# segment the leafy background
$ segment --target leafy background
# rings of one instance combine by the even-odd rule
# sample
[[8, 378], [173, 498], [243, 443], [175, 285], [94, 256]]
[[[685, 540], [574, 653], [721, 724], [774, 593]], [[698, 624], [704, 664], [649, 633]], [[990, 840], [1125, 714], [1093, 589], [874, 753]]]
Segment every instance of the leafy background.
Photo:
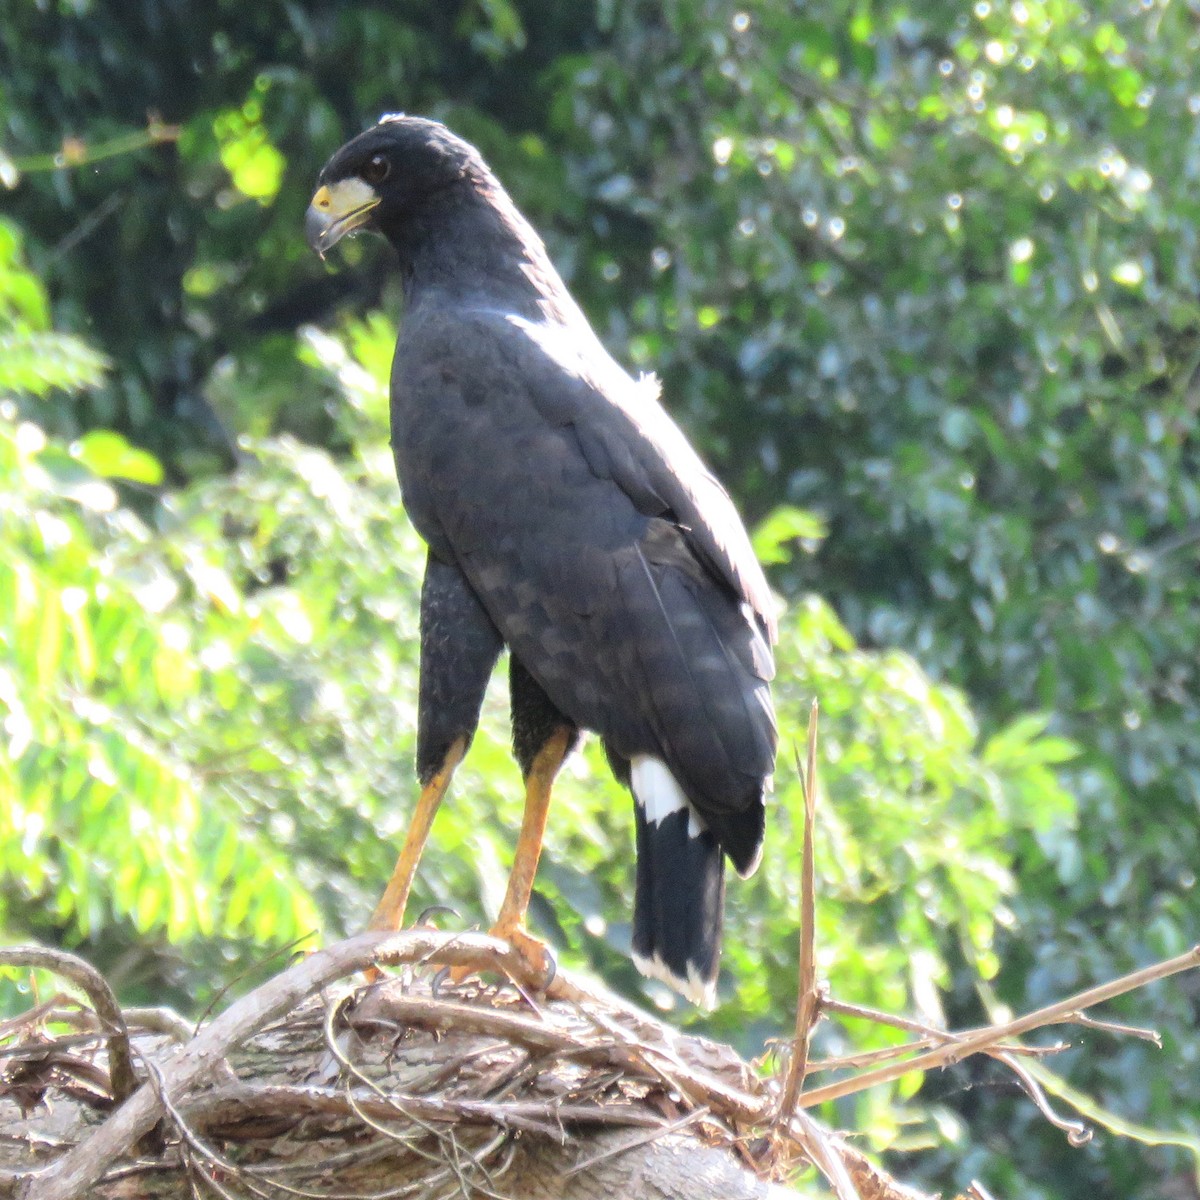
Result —
[[[384, 380], [400, 306], [385, 247], [354, 241], [330, 268], [310, 257], [298, 232], [317, 169], [333, 148], [387, 110], [434, 114], [477, 143], [537, 227], [604, 340], [623, 363], [660, 373], [669, 405], [738, 497], [785, 604], [778, 696], [785, 746], [765, 867], [732, 894], [719, 1010], [675, 1015], [755, 1053], [788, 1029], [794, 997], [798, 788], [789, 761], [814, 695], [822, 702], [825, 797], [819, 838], [821, 967], [839, 996], [962, 1024], [1029, 1008], [1196, 942], [1200, 575], [1198, 219], [1200, 215], [1200, 7], [1193, 3], [784, 3], [456, 0], [448, 5], [45, 0], [0, 12], [0, 933], [75, 948], [108, 971], [126, 1000], [166, 1000], [193, 1012], [292, 938], [360, 928], [389, 869], [411, 797], [419, 543], [400, 511], [386, 441]], [[1112, 1009], [1162, 1029], [1165, 1049], [1085, 1032], [1047, 1066], [1105, 1128], [1086, 1149], [1069, 1149], [993, 1064], [913, 1078], [826, 1110], [910, 1179], [950, 1192], [977, 1177], [1000, 1197], [1196, 1197], [1200, 1139], [1196, 982], [1185, 976]], [[591, 749], [573, 761], [558, 792], [533, 918], [563, 957], [649, 1004], [671, 1002], [629, 969], [630, 806]], [[435, 830], [414, 903], [451, 902], [469, 924], [495, 911], [520, 808], [501, 687]], [[882, 1031], [826, 1022], [821, 1052], [887, 1039]], [[18, 1006], [27, 981], [10, 978], [0, 1006]]]

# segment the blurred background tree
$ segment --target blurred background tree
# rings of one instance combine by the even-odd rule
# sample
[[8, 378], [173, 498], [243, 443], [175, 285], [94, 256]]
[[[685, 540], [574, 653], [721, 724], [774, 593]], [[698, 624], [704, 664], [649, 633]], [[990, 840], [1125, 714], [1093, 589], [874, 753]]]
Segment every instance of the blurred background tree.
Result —
[[[750, 1053], [788, 1028], [793, 996], [797, 790], [787, 763], [815, 693], [826, 711], [820, 946], [838, 995], [963, 1023], [1041, 1003], [1197, 941], [1195, 874], [1200, 855], [1200, 573], [1198, 218], [1200, 214], [1200, 11], [1194, 3], [903, 4], [477, 0], [424, 4], [39, 0], [0, 9], [0, 931], [81, 948], [133, 999], [166, 999], [195, 1012], [234, 974], [315, 928], [328, 937], [361, 926], [387, 873], [411, 797], [418, 543], [399, 510], [386, 441], [383, 383], [400, 306], [384, 246], [358, 240], [326, 268], [307, 252], [299, 228], [319, 165], [339, 143], [389, 109], [435, 115], [478, 144], [546, 241], [571, 286], [618, 359], [663, 376], [667, 402], [738, 497], [787, 604], [779, 694], [785, 749], [767, 863], [753, 882], [733, 889], [722, 1006], [706, 1025]], [[1137, 1135], [1073, 1150], [987, 1065], [904, 1082], [826, 1114], [892, 1152], [895, 1169], [949, 1191], [975, 1176], [999, 1194], [1044, 1198], [1196, 1196], [1198, 985], [1185, 978], [1124, 1008], [1162, 1028], [1166, 1051], [1091, 1034], [1052, 1069], [1097, 1103], [1093, 1118]], [[666, 1004], [625, 962], [631, 874], [629, 805], [591, 752], [578, 759], [556, 805], [535, 917], [568, 963], [589, 963], [629, 995]], [[501, 693], [438, 825], [416, 902], [451, 902], [472, 922], [494, 909], [519, 808]], [[839, 1050], [847, 1031], [827, 1022], [824, 1047]]]

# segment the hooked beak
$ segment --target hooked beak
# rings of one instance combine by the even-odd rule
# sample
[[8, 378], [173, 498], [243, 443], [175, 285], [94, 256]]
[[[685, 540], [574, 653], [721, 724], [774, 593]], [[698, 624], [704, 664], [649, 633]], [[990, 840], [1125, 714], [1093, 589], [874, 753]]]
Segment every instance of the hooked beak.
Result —
[[351, 177], [327, 186], [321, 186], [314, 195], [305, 217], [305, 233], [309, 246], [322, 257], [342, 238], [367, 224], [373, 211], [381, 201], [381, 197], [364, 181], [356, 177]]

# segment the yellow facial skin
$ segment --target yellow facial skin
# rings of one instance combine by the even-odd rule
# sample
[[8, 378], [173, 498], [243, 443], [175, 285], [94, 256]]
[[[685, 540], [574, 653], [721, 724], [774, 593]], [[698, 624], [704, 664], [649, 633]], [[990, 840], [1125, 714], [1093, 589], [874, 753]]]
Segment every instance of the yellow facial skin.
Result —
[[305, 220], [305, 232], [310, 247], [322, 257], [343, 237], [364, 226], [370, 219], [381, 198], [369, 184], [356, 176], [319, 187], [308, 208]]

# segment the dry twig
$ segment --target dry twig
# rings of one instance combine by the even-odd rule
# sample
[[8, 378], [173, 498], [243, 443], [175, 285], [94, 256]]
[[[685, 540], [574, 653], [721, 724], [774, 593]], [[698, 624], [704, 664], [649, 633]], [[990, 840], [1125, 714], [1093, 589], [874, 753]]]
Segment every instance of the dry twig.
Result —
[[810, 1038], [820, 1012], [820, 997], [816, 973], [815, 948], [815, 887], [814, 840], [817, 788], [816, 754], [818, 731], [818, 701], [814, 699], [811, 706], [808, 730], [806, 770], [801, 773], [805, 806], [802, 849], [799, 984], [794, 1038], [789, 1054], [777, 1121], [785, 1122], [794, 1111], [807, 1071]]
[[815, 697], [810, 708], [805, 769], [796, 763], [804, 798], [804, 815], [801, 868], [800, 942], [798, 960], [798, 994], [794, 1034], [785, 1062], [783, 1083], [770, 1125], [770, 1155], [776, 1166], [788, 1156], [791, 1142], [800, 1147], [809, 1161], [823, 1174], [839, 1200], [861, 1200], [860, 1193], [829, 1133], [797, 1111], [797, 1103], [806, 1076], [811, 1035], [820, 1015], [820, 995], [816, 971], [815, 944], [815, 879], [814, 846], [817, 788], [816, 762], [819, 706]]
[[1070, 1015], [1070, 1022], [1086, 1028], [1107, 1032], [1119, 1037], [1126, 1036], [1149, 1042], [1159, 1049], [1163, 1047], [1161, 1034], [1155, 1029], [1096, 1019], [1083, 1012]]
[[1162, 979], [1200, 966], [1200, 944], [1183, 954], [1081, 992], [1062, 1001], [1044, 1007], [1012, 1021], [959, 1034], [947, 1044], [900, 1063], [896, 1063], [802, 1093], [799, 1102], [803, 1108], [859, 1092], [870, 1086], [891, 1081], [911, 1072], [937, 1068], [958, 1062], [968, 1056], [994, 1048], [1006, 1040], [1046, 1026], [1073, 1022], [1079, 1012]]
[[0, 949], [0, 966], [42, 969], [50, 971], [74, 984], [86, 994], [107, 1037], [110, 1091], [115, 1104], [120, 1104], [131, 1095], [138, 1085], [132, 1066], [127, 1027], [122, 1012], [108, 983], [96, 969], [75, 955], [39, 946], [26, 945]]
[[[1083, 1123], [1062, 1117], [1053, 1109], [1040, 1084], [1019, 1061], [1020, 1056], [1038, 1058], [1065, 1050], [1068, 1044], [1060, 1042], [1048, 1047], [1028, 1047], [1008, 1042], [999, 1042], [980, 1050], [1011, 1070], [1023, 1090], [1050, 1124], [1066, 1132], [1072, 1146], [1081, 1146], [1091, 1139], [1091, 1132]], [[928, 1046], [960, 1044], [966, 1035], [938, 1029], [909, 1018], [901, 1018], [866, 1007], [834, 1001], [826, 1001], [829, 1010], [923, 1035], [918, 1040], [877, 1053], [893, 1057], [913, 1052], [914, 1048], [924, 1048]], [[1067, 1020], [1078, 1022], [1080, 1014], [1075, 1014]]]
[[1052, 1107], [1041, 1086], [1028, 1070], [1009, 1053], [992, 1049], [989, 1053], [1013, 1072], [1027, 1096], [1047, 1121], [1055, 1127], [1065, 1132], [1069, 1143], [1074, 1147], [1081, 1147], [1091, 1140], [1093, 1131], [1081, 1122], [1060, 1116]]

